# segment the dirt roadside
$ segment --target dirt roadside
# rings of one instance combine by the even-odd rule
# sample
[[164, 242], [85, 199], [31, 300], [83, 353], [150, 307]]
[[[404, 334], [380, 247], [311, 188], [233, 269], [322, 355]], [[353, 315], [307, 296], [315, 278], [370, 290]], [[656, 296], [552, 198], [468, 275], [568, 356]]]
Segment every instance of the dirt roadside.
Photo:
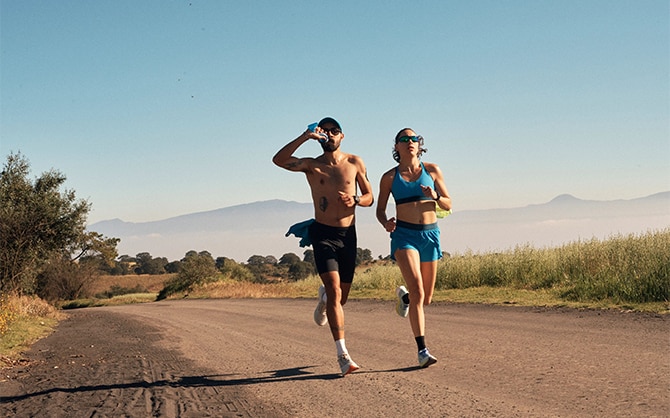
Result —
[[469, 305], [438, 304], [427, 307], [427, 340], [439, 363], [427, 369], [417, 369], [414, 343], [407, 320], [395, 316], [391, 302], [351, 301], [346, 305], [347, 345], [352, 356], [363, 368], [358, 373], [342, 378], [338, 376], [333, 343], [326, 326], [321, 329], [311, 322], [313, 301], [280, 299], [246, 300], [220, 300], [168, 301], [157, 303], [72, 311], [51, 336], [37, 342], [25, 356], [29, 364], [2, 370], [0, 385], [0, 413], [4, 416], [39, 417], [192, 417], [435, 416], [474, 417], [591, 416], [670, 417], [670, 322], [666, 316], [630, 313]]

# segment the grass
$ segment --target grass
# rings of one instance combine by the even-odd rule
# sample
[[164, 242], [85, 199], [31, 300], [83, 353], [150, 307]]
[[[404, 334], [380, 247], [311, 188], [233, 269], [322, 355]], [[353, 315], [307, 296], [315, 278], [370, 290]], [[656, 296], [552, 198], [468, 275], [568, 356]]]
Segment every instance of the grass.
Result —
[[0, 323], [0, 366], [12, 366], [20, 357], [20, 353], [26, 350], [36, 341], [52, 332], [53, 328], [65, 315], [55, 308], [37, 297], [10, 297], [4, 294], [0, 301], [0, 318], [4, 318]]
[[[617, 235], [605, 240], [578, 241], [553, 249], [538, 249], [528, 246], [519, 246], [504, 252], [479, 254], [469, 253], [452, 255], [439, 261], [434, 302], [489, 304], [621, 310], [670, 314], [670, 228], [660, 231], [625, 236]], [[0, 297], [0, 358], [9, 365], [37, 339], [48, 334], [59, 318], [59, 311], [37, 298], [10, 298]], [[207, 283], [187, 293], [175, 294], [172, 298], [315, 298], [321, 280], [314, 275], [297, 282], [277, 282], [262, 284], [238, 280], [222, 274], [217, 281]], [[157, 276], [100, 276], [90, 294], [110, 296], [67, 301], [58, 307], [65, 309], [153, 302], [166, 281], [174, 275]], [[350, 299], [394, 300], [396, 287], [404, 282], [398, 268], [393, 262], [378, 260], [372, 264], [358, 267], [350, 295]]]

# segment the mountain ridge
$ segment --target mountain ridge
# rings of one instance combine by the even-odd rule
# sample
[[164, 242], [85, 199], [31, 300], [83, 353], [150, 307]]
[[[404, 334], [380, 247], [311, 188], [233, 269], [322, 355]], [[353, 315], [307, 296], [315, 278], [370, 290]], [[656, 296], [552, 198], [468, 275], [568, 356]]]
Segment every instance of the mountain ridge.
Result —
[[[582, 239], [605, 238], [613, 234], [639, 233], [670, 227], [670, 190], [639, 198], [604, 201], [580, 199], [568, 194], [562, 194], [545, 203], [509, 208], [458, 211], [440, 222], [443, 250], [452, 253], [468, 251], [498, 251], [524, 244], [539, 246], [553, 246]], [[309, 203], [271, 199], [186, 214], [155, 221], [139, 222], [127, 222], [117, 218], [93, 223], [87, 228], [108, 236], [120, 238], [119, 253], [131, 255], [144, 252], [174, 260], [179, 259], [189, 250], [207, 250], [215, 256], [224, 256], [245, 262], [251, 255], [273, 255], [277, 257], [290, 252], [301, 254], [306, 249], [298, 247], [298, 239], [285, 237], [286, 230], [293, 224], [313, 217], [313, 205]], [[356, 222], [360, 248], [370, 249], [375, 257], [388, 255], [389, 237], [376, 221], [373, 208], [358, 208]]]

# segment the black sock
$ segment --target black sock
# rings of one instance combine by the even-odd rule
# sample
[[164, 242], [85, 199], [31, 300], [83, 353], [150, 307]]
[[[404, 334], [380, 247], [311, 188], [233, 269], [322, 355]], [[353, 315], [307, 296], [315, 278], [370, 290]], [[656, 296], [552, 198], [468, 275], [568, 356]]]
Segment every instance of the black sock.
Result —
[[418, 351], [420, 351], [426, 348], [425, 341], [425, 337], [423, 336], [418, 336], [420, 337], [415, 337], [416, 343], [417, 343]]
[[404, 303], [408, 305], [409, 305], [410, 301], [409, 298], [409, 294], [407, 293], [408, 294], [404, 294], [402, 298], [403, 302]]

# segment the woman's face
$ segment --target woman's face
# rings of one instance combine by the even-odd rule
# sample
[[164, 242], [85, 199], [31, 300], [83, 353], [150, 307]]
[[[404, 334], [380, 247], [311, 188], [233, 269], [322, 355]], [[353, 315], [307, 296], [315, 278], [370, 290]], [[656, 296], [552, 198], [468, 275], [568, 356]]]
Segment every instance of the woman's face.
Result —
[[420, 144], [416, 134], [413, 130], [409, 129], [405, 129], [398, 134], [396, 141], [395, 148], [398, 152], [401, 157], [418, 155]]

